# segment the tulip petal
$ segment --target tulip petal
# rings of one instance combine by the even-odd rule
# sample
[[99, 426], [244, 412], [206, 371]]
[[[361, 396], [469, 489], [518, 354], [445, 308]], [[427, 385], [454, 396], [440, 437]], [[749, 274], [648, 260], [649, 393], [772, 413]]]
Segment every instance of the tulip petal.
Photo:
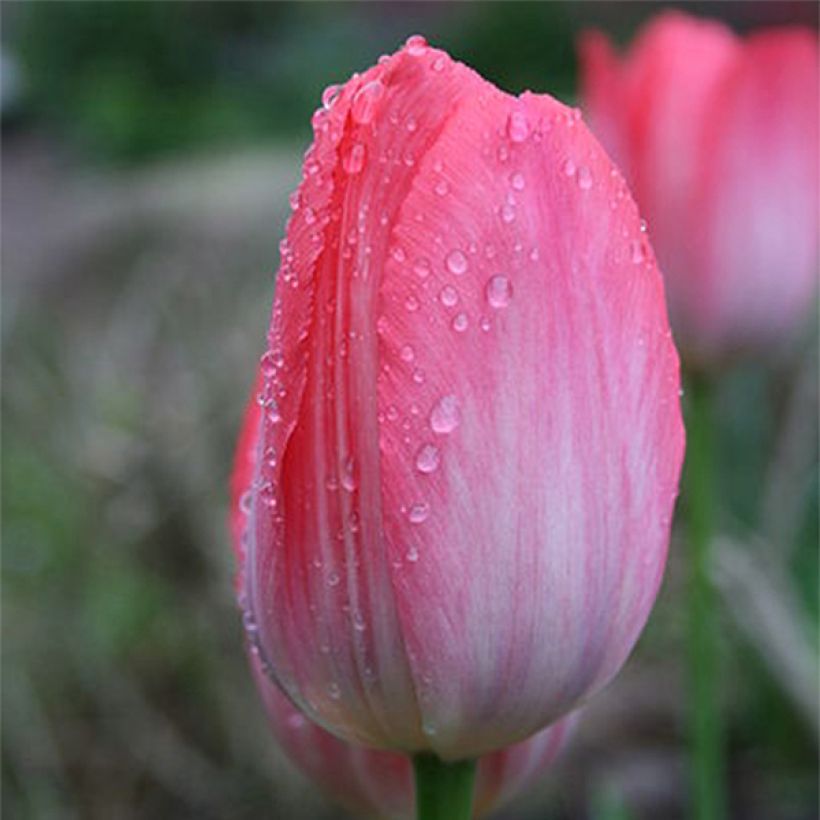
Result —
[[[604, 684], [624, 661], [647, 617], [662, 574], [683, 444], [678, 402], [678, 362], [667, 324], [660, 276], [622, 179], [575, 113], [546, 96], [525, 95], [517, 100], [488, 87], [455, 113], [422, 164], [394, 229], [401, 260], [389, 262], [382, 285], [384, 369], [379, 379], [384, 520], [400, 614], [429, 744], [444, 759], [516, 741], [570, 710], [582, 697]], [[430, 272], [420, 280], [413, 268], [420, 258], [428, 259]]]
[[377, 338], [377, 298], [396, 214], [416, 176], [415, 159], [424, 155], [454, 110], [484, 82], [466, 68], [431, 50], [409, 47], [347, 84], [316, 124], [316, 142], [306, 158], [305, 175], [288, 232], [273, 314], [266, 388], [274, 412], [264, 423], [260, 449], [274, 460], [260, 459], [258, 503], [253, 512], [247, 595], [262, 652], [288, 694], [310, 714], [351, 740], [405, 748], [424, 747], [413, 681], [407, 665], [395, 604], [382, 524], [376, 379], [382, 366]]
[[750, 37], [715, 95], [700, 144], [701, 178], [694, 199], [702, 230], [698, 241], [695, 290], [698, 301], [691, 313], [700, 323], [690, 345], [705, 358], [778, 342], [810, 307], [816, 286], [818, 251], [818, 46], [815, 34], [798, 28], [773, 30]]

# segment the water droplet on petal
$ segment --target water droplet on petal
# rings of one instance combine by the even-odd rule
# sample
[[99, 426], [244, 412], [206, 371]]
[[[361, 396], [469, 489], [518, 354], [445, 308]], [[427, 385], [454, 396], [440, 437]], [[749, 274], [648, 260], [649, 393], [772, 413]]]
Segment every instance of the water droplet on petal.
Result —
[[349, 174], [356, 174], [360, 172], [364, 166], [365, 162], [365, 146], [360, 143], [354, 143], [345, 155], [343, 159], [343, 168]]
[[424, 279], [431, 273], [431, 266], [429, 261], [426, 257], [421, 257], [416, 260], [414, 264], [413, 269], [418, 277]]
[[519, 172], [515, 172], [510, 178], [510, 183], [513, 189], [519, 191], [523, 190], [525, 186], [525, 180], [523, 174]]
[[567, 158], [563, 164], [563, 170], [566, 175], [571, 177], [575, 175], [576, 171], [576, 166], [574, 161], [570, 158]]
[[414, 350], [412, 346], [408, 345], [404, 345], [401, 349], [400, 354], [402, 360], [406, 362], [411, 362], [414, 358]]
[[416, 455], [416, 466], [419, 471], [426, 474], [432, 473], [439, 467], [440, 461], [440, 451], [435, 445], [427, 443], [423, 445], [418, 451]]
[[[423, 502], [414, 504], [408, 509], [408, 520], [414, 524], [419, 524], [425, 522], [429, 516], [430, 510], [429, 504]], [[408, 556], [408, 560], [413, 560], [409, 555]]]
[[374, 80], [361, 87], [354, 97], [351, 107], [351, 116], [355, 122], [362, 125], [369, 124], [373, 118], [379, 102], [383, 96], [384, 92], [384, 85], [378, 80]]
[[419, 554], [417, 548], [413, 546], [407, 551], [406, 558], [409, 562], [413, 563], [417, 562], [419, 558]]
[[341, 478], [341, 482], [342, 486], [346, 491], [351, 492], [355, 490], [357, 485], [355, 460], [353, 458], [349, 458], [344, 462]]
[[338, 97], [341, 90], [342, 86], [337, 84], [333, 84], [326, 87], [322, 93], [321, 98], [322, 105], [326, 110], [330, 109]]
[[592, 176], [590, 170], [586, 166], [582, 166], [578, 169], [577, 176], [577, 182], [579, 187], [583, 190], [589, 190], [592, 186]]
[[486, 286], [486, 294], [487, 300], [491, 307], [498, 309], [506, 307], [509, 303], [512, 296], [512, 286], [508, 278], [502, 274], [498, 274], [489, 279]]
[[287, 722], [288, 727], [293, 730], [299, 730], [307, 726], [307, 719], [302, 715], [298, 713], [294, 713], [288, 717]]
[[418, 310], [420, 306], [418, 300], [415, 296], [409, 295], [405, 301], [405, 308], [410, 312], [414, 312]]
[[457, 428], [461, 420], [461, 414], [457, 398], [453, 395], [444, 395], [436, 404], [433, 408], [430, 415], [430, 425], [433, 432], [440, 434], [448, 434]]
[[442, 180], [444, 179], [438, 181], [434, 188], [435, 193], [440, 196], [445, 196], [449, 191], [449, 186], [446, 180]]
[[440, 291], [439, 297], [442, 304], [448, 307], [454, 306], [458, 301], [458, 292], [454, 287], [447, 285]]
[[335, 683], [330, 683], [327, 687], [327, 691], [331, 698], [335, 699], [339, 699], [341, 695], [341, 691], [339, 686]]
[[242, 494], [239, 505], [241, 512], [245, 514], [249, 513], [252, 507], [253, 497], [253, 493], [249, 490]]
[[433, 62], [431, 66], [432, 70], [436, 72], [442, 71], [445, 66], [446, 62], [444, 56], [438, 56]]
[[406, 254], [403, 248], [397, 245], [391, 249], [391, 255], [394, 260], [399, 263], [403, 263], [406, 259]]
[[509, 116], [507, 124], [507, 134], [512, 143], [521, 143], [525, 141], [529, 135], [530, 131], [529, 124], [523, 112], [519, 111], [514, 111]]
[[448, 270], [455, 275], [461, 275], [466, 272], [468, 265], [467, 257], [459, 250], [453, 250], [446, 258], [445, 263]]
[[515, 219], [515, 210], [514, 206], [506, 202], [502, 207], [500, 211], [500, 215], [503, 222], [507, 224], [512, 223]]
[[412, 35], [406, 40], [405, 44], [408, 54], [415, 57], [423, 56], [427, 50], [427, 41], [422, 35]]
[[468, 327], [468, 318], [465, 313], [461, 312], [454, 317], [452, 323], [452, 327], [455, 331], [460, 333], [466, 331]]
[[631, 259], [634, 264], [639, 264], [643, 262], [645, 257], [641, 241], [634, 240], [630, 243]]

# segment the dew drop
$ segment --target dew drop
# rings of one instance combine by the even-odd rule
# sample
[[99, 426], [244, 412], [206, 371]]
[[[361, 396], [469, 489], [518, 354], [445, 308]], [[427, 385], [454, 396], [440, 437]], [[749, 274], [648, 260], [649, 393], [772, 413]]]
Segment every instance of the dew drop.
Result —
[[435, 433], [442, 434], [448, 434], [457, 428], [461, 420], [461, 414], [457, 398], [453, 395], [445, 395], [436, 403], [431, 412], [429, 420], [431, 428]]
[[338, 97], [342, 87], [337, 84], [333, 84], [326, 87], [322, 93], [321, 100], [323, 106], [327, 111], [331, 108]]
[[432, 70], [436, 72], [441, 72], [445, 66], [446, 62], [444, 56], [438, 56], [433, 62], [431, 66]]
[[504, 223], [508, 224], [512, 223], [515, 219], [515, 207], [508, 203], [506, 203], [501, 207], [500, 214], [501, 218]]
[[488, 332], [491, 328], [491, 323], [488, 317], [481, 317], [479, 324], [480, 327], [483, 332]]
[[510, 183], [513, 189], [519, 191], [523, 190], [525, 186], [525, 180], [523, 174], [519, 172], [515, 172], [510, 178]]
[[420, 306], [418, 300], [415, 296], [409, 295], [405, 301], [405, 308], [410, 312], [414, 312], [418, 310]]
[[440, 462], [440, 450], [434, 445], [429, 443], [423, 445], [417, 452], [415, 461], [417, 469], [422, 473], [429, 474], [438, 469]]
[[517, 111], [513, 111], [509, 116], [507, 124], [507, 134], [512, 143], [522, 143], [528, 138], [530, 131], [529, 124], [523, 112]]
[[240, 499], [239, 507], [242, 513], [247, 514], [251, 511], [253, 499], [253, 493], [249, 490], [243, 493]]
[[411, 547], [408, 551], [406, 556], [407, 561], [414, 563], [418, 561], [419, 555], [418, 551], [416, 547]]
[[457, 332], [461, 333], [466, 331], [468, 327], [468, 318], [465, 313], [461, 312], [454, 317], [452, 323], [452, 328]]
[[452, 250], [447, 256], [445, 262], [447, 268], [453, 275], [461, 275], [465, 273], [468, 266], [468, 262], [466, 256], [459, 250]]
[[563, 164], [563, 170], [566, 176], [574, 176], [576, 172], [576, 166], [574, 161], [570, 158], [567, 158]]
[[409, 117], [406, 122], [405, 126], [407, 131], [412, 133], [416, 131], [418, 126], [416, 121], [414, 117]]
[[365, 162], [365, 146], [360, 143], [355, 143], [349, 150], [344, 157], [343, 162], [343, 167], [346, 172], [351, 175], [359, 173], [363, 169]]
[[585, 190], [589, 190], [592, 186], [592, 176], [590, 170], [586, 166], [582, 166], [578, 169], [577, 176], [577, 182], [580, 189]]
[[349, 458], [344, 462], [341, 478], [341, 485], [346, 491], [351, 492], [355, 490], [357, 486], [356, 471], [356, 466], [353, 458]]
[[287, 722], [288, 727], [293, 730], [299, 730], [303, 728], [307, 725], [307, 720], [302, 714], [294, 713], [288, 717]]
[[265, 376], [269, 376], [273, 375], [277, 368], [275, 356], [272, 351], [267, 351], [260, 357], [260, 368]]
[[453, 287], [449, 285], [443, 287], [439, 295], [441, 303], [447, 307], [453, 307], [458, 301], [458, 291]]
[[486, 294], [487, 300], [491, 307], [498, 309], [504, 308], [508, 305], [512, 295], [512, 286], [508, 278], [502, 274], [498, 274], [489, 279], [486, 286]]
[[430, 263], [428, 259], [424, 257], [420, 257], [414, 262], [413, 270], [418, 277], [423, 279], [430, 275], [431, 269]]
[[435, 193], [440, 196], [445, 196], [449, 191], [449, 186], [446, 180], [442, 180], [444, 179], [438, 181], [434, 188]]
[[640, 230], [642, 233], [646, 233], [648, 228], [646, 219], [641, 219], [640, 222]]
[[391, 249], [391, 255], [394, 260], [399, 263], [403, 263], [406, 259], [406, 254], [403, 248], [397, 245]]
[[339, 699], [341, 695], [341, 691], [339, 685], [335, 683], [330, 683], [327, 687], [328, 694], [335, 700]]
[[422, 35], [412, 35], [406, 40], [405, 44], [408, 54], [415, 57], [423, 56], [427, 50], [427, 41]]
[[631, 259], [634, 264], [641, 264], [644, 260], [645, 257], [642, 244], [639, 240], [634, 240], [630, 243]]
[[410, 345], [404, 345], [400, 351], [400, 356], [403, 361], [408, 362], [412, 362], [414, 359], [414, 348]]
[[327, 577], [327, 583], [329, 587], [337, 587], [341, 580], [339, 573], [335, 571], [331, 571]]
[[379, 102], [383, 96], [384, 92], [384, 85], [378, 80], [374, 80], [361, 87], [354, 97], [351, 107], [351, 115], [354, 121], [359, 124], [364, 125], [368, 124], [372, 121]]
[[[420, 502], [412, 505], [408, 511], [408, 520], [413, 524], [420, 524], [428, 519], [430, 512], [430, 507], [428, 503]], [[408, 555], [408, 560], [413, 560], [409, 554]]]

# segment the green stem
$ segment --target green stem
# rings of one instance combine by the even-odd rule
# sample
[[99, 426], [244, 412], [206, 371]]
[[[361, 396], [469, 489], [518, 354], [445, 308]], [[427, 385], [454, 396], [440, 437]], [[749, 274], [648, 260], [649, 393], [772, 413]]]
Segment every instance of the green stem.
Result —
[[697, 820], [722, 820], [726, 815], [723, 736], [717, 692], [719, 649], [715, 611], [715, 595], [710, 576], [710, 551], [713, 534], [715, 506], [714, 465], [714, 432], [711, 385], [705, 377], [694, 376], [689, 385], [689, 413], [686, 478], [689, 548], [689, 619], [688, 654], [691, 696], [690, 752], [691, 758], [691, 816]]
[[413, 758], [415, 779], [417, 820], [470, 820], [472, 813], [473, 790], [477, 760], [467, 760], [448, 764], [432, 754], [421, 754]]

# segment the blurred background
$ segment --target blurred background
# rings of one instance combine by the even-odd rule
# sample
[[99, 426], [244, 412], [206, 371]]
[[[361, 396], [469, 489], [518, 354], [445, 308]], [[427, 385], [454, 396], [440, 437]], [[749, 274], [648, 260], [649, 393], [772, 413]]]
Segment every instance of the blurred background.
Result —
[[[208, 3], [3, 3], [0, 66], [2, 120], [3, 572], [2, 799], [9, 818], [331, 818], [343, 816], [284, 761], [267, 732], [242, 649], [242, 630], [232, 597], [232, 560], [225, 523], [227, 486], [234, 437], [265, 333], [289, 191], [296, 186], [313, 111], [325, 86], [346, 79], [418, 31], [510, 92], [533, 88], [572, 102], [576, 89], [575, 37], [586, 26], [602, 27], [623, 43], [663, 3]], [[730, 374], [719, 394], [721, 460], [720, 547], [716, 578], [720, 590], [732, 817], [745, 820], [817, 818], [818, 491], [817, 474], [817, 339], [812, 331], [792, 360], [773, 367], [747, 366]], [[681, 537], [674, 537], [668, 576], [649, 626], [625, 671], [590, 707], [578, 736], [544, 785], [500, 812], [500, 817], [599, 820], [684, 817], [686, 796]], [[739, 31], [791, 21], [817, 28], [817, 3], [683, 3], [690, 12], [724, 19]]]

